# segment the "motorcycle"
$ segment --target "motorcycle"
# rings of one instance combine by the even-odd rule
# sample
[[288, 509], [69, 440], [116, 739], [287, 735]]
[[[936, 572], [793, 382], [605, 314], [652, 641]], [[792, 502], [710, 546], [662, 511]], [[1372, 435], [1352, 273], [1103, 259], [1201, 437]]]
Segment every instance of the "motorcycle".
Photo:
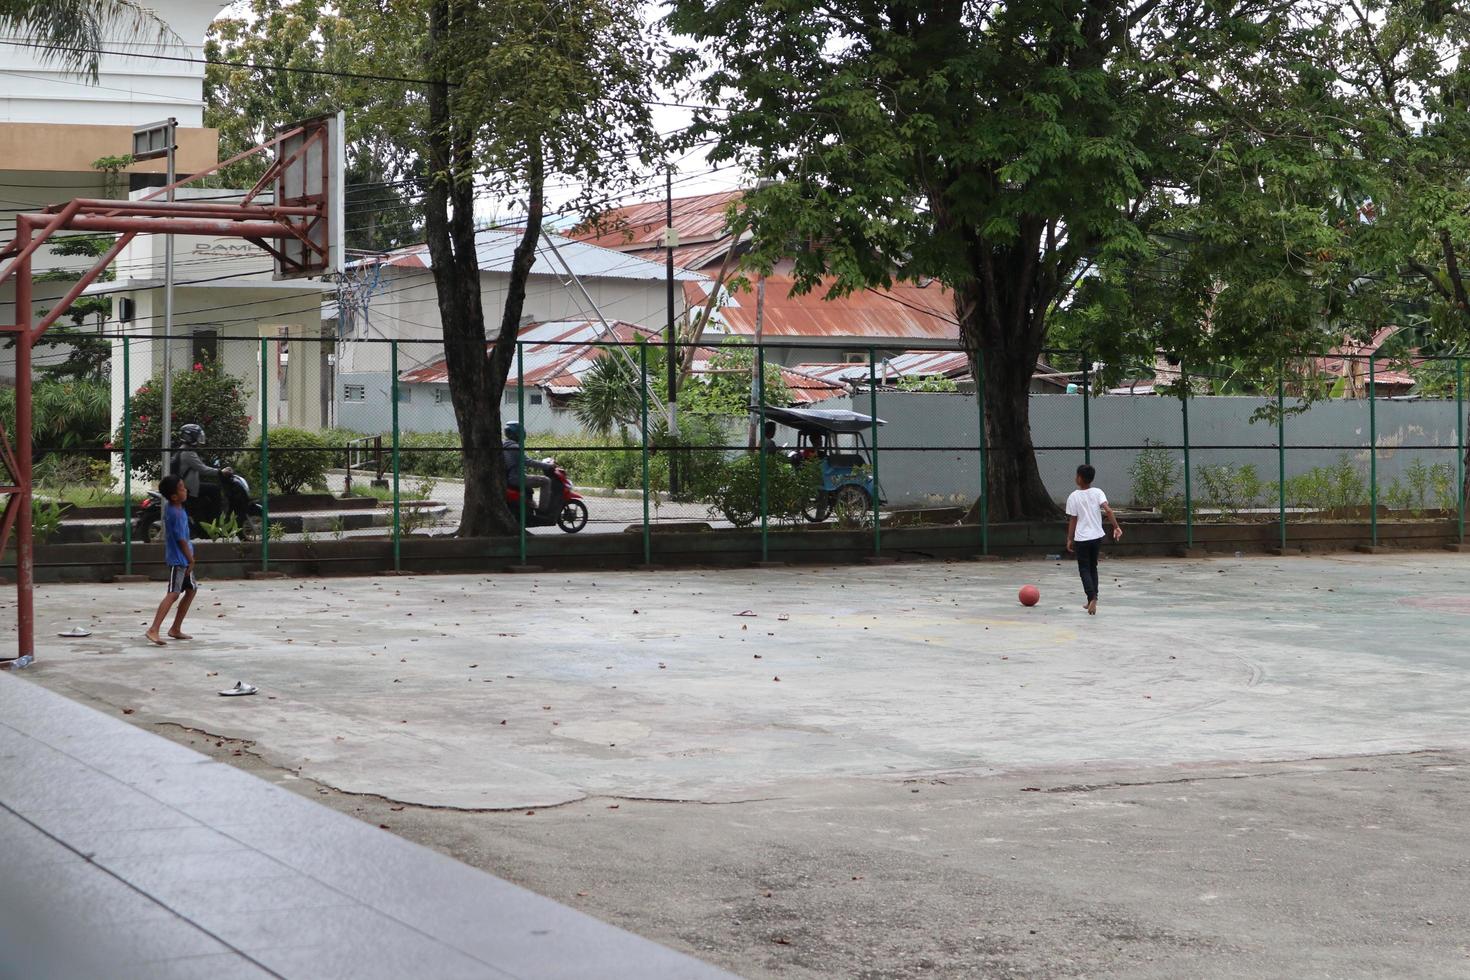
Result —
[[[533, 507], [531, 499], [526, 499], [525, 520], [527, 528], [555, 525], [566, 533], [573, 534], [585, 528], [590, 516], [585, 501], [576, 490], [564, 468], [556, 465], [554, 459], [549, 458], [541, 461], [550, 479], [549, 485], [544, 492], [551, 494], [551, 504], [546, 515]], [[521, 513], [519, 488], [507, 487], [506, 502], [512, 513], [518, 520]]]
[[[238, 534], [241, 540], [248, 540], [255, 533], [252, 518], [259, 518], [263, 512], [258, 501], [252, 499], [249, 483], [236, 472], [221, 478], [219, 495], [189, 496], [185, 502], [185, 510], [189, 518], [189, 533], [192, 540], [208, 537], [201, 527], [202, 523], [219, 521], [223, 516], [233, 516], [240, 527]], [[162, 516], [165, 499], [157, 490], [148, 490], [145, 498], [139, 502], [139, 512], [134, 529], [134, 539], [143, 542], [153, 542]], [[217, 468], [222, 465], [217, 458], [212, 464]]]

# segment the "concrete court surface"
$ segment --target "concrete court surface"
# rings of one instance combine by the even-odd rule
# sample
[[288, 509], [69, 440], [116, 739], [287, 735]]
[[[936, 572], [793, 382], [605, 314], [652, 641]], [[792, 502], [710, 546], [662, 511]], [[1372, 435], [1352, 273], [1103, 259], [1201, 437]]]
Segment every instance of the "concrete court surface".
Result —
[[[47, 639], [29, 677], [552, 897], [751, 977], [1055, 976], [1470, 976], [1470, 852], [1461, 829], [1470, 794], [1470, 702], [1466, 696], [1467, 558], [1443, 553], [1105, 564], [1099, 616], [1085, 616], [1070, 565], [1048, 562], [786, 569], [206, 583], [190, 620], [196, 641], [152, 649], [139, 636], [158, 586], [42, 586], [37, 613], [45, 637], [74, 624], [94, 631], [86, 640]], [[253, 699], [222, 699], [214, 693], [240, 677], [262, 688]], [[1041, 585], [1042, 604], [1023, 610], [1014, 592], [1025, 581]]]

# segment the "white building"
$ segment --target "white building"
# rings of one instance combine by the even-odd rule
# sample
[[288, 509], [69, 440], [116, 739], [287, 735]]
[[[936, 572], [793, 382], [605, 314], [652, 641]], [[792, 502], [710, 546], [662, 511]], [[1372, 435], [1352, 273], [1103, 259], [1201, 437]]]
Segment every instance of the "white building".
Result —
[[[203, 127], [202, 63], [103, 54], [97, 83], [65, 72], [44, 59], [30, 38], [0, 35], [0, 213], [0, 237], [7, 241], [13, 233], [15, 214], [80, 197], [101, 197], [107, 177], [91, 166], [97, 159], [129, 154], [133, 128], [171, 116], [179, 121], [178, 169], [185, 173], [212, 165], [216, 160], [217, 132]], [[222, 0], [149, 0], [147, 5], [173, 35], [164, 39], [121, 36], [108, 40], [107, 50], [198, 59], [209, 23], [227, 4]], [[33, 266], [37, 274], [56, 269], [82, 271], [92, 263], [85, 257], [57, 257], [49, 249], [39, 252]], [[157, 180], [165, 165], [161, 160], [131, 166], [122, 180], [122, 191]], [[37, 310], [48, 308], [69, 284], [62, 282], [38, 282], [34, 295]], [[0, 322], [14, 321], [14, 283], [0, 285]], [[0, 382], [14, 380], [13, 351], [0, 352]], [[66, 355], [40, 348], [34, 357], [38, 366]]]
[[[331, 344], [322, 340], [321, 312], [324, 293], [335, 295], [335, 284], [314, 280], [274, 280], [271, 255], [239, 238], [214, 238], [174, 235], [175, 277], [169, 359], [174, 371], [187, 370], [194, 364], [210, 359], [243, 381], [254, 431], [258, 431], [260, 404], [258, 381], [263, 356], [270, 381], [269, 416], [271, 424], [318, 429], [330, 419], [328, 375]], [[141, 234], [119, 254], [117, 280], [91, 285], [85, 294], [112, 296], [112, 316], [105, 325], [107, 333], [124, 335], [128, 348], [127, 371], [124, 367], [123, 339], [114, 339], [111, 377], [114, 427], [122, 416], [124, 392], [162, 374], [164, 359], [164, 238]], [[231, 191], [185, 188], [178, 189], [175, 199], [206, 198], [216, 202]], [[175, 427], [193, 420], [175, 417]]]
[[[594, 321], [599, 313], [609, 322], [621, 321], [661, 331], [667, 322], [666, 270], [662, 264], [552, 235], [559, 258], [542, 239], [527, 287], [522, 322]], [[354, 270], [356, 277], [368, 283], [365, 302], [342, 319], [342, 339], [366, 343], [343, 343], [340, 356], [342, 374], [380, 373], [387, 377], [390, 350], [383, 340], [399, 340], [399, 370], [403, 372], [443, 357], [443, 331], [427, 245], [417, 245], [360, 263]], [[522, 232], [515, 230], [486, 230], [476, 234], [477, 255], [481, 272], [481, 295], [489, 337], [498, 335], [500, 311], [504, 308], [512, 256]], [[705, 275], [676, 268], [675, 317], [682, 318], [685, 312], [684, 283], [706, 282]], [[566, 274], [562, 260], [570, 267], [581, 287]]]

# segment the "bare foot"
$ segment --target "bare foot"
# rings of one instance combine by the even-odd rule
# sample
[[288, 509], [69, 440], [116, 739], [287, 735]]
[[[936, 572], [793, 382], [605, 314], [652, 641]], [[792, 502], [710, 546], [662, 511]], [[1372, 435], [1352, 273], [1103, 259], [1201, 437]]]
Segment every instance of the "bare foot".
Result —
[[1089, 615], [1096, 615], [1097, 600], [1093, 599], [1088, 602], [1086, 609]]
[[145, 638], [155, 645], [162, 646], [166, 645], [164, 640], [162, 640], [154, 631], [145, 631]]
[[186, 634], [175, 629], [170, 631], [166, 634], [171, 638], [179, 640], [189, 640], [193, 639], [192, 635]]

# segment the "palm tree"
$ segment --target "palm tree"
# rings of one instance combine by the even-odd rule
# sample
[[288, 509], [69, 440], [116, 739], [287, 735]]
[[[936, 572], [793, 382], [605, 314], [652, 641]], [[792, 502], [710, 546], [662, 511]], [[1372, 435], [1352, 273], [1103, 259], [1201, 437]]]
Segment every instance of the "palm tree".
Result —
[[125, 31], [131, 35], [153, 34], [160, 43], [173, 36], [171, 30], [151, 10], [135, 0], [0, 0], [0, 32], [32, 39], [42, 46], [43, 57], [59, 64], [65, 69], [97, 80], [101, 49], [115, 32]]

